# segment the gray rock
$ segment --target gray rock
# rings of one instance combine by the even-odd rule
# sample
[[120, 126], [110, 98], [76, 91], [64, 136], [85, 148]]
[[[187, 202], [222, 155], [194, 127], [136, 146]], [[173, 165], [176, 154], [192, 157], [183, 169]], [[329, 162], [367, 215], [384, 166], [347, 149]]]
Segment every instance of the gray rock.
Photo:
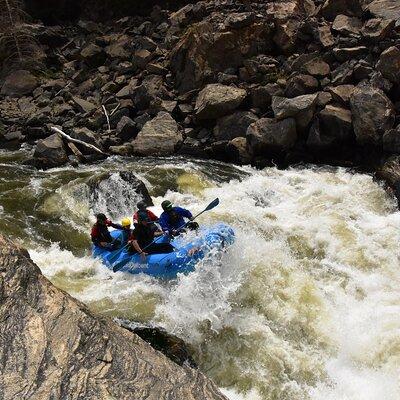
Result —
[[295, 120], [292, 118], [288, 118], [281, 120], [266, 118], [262, 118], [249, 126], [246, 136], [248, 145], [253, 155], [259, 155], [264, 156], [270, 153], [280, 152], [292, 148], [295, 144], [297, 139], [296, 124]]
[[277, 119], [282, 119], [292, 117], [296, 119], [297, 127], [301, 130], [305, 129], [311, 120], [312, 120], [317, 102], [318, 94], [310, 94], [296, 97], [291, 99], [277, 96], [273, 97], [272, 102], [272, 107], [274, 114]]
[[328, 87], [326, 90], [331, 94], [333, 99], [338, 102], [344, 104], [348, 104], [351, 96], [355, 89], [355, 85], [338, 85], [340, 86], [332, 87]]
[[108, 45], [105, 49], [105, 51], [110, 58], [111, 56], [111, 59], [127, 60], [130, 58], [131, 54], [130, 48], [131, 46], [131, 40], [128, 36], [122, 35], [122, 36]]
[[91, 113], [96, 110], [97, 106], [93, 104], [88, 101], [83, 99], [76, 96], [73, 96], [72, 99], [74, 103], [78, 106], [80, 110], [85, 112], [86, 113]]
[[246, 137], [247, 128], [259, 118], [251, 112], [245, 111], [239, 111], [231, 115], [226, 116], [218, 120], [215, 128], [214, 129], [214, 135], [217, 140], [231, 140], [238, 137]]
[[355, 64], [355, 62], [349, 61], [347, 61], [342, 64], [332, 72], [332, 78], [331, 80], [332, 84], [336, 85], [340, 85], [352, 83], [353, 77], [353, 72]]
[[117, 137], [123, 141], [126, 141], [134, 139], [137, 136], [138, 132], [135, 122], [130, 118], [126, 116], [123, 116], [119, 122], [118, 122], [115, 133]]
[[145, 124], [135, 139], [132, 143], [134, 148], [134, 153], [142, 156], [159, 155], [164, 156], [173, 154], [183, 139], [182, 135], [179, 130], [176, 122], [167, 112], [159, 112], [157, 116]]
[[336, 149], [345, 143], [350, 141], [353, 136], [352, 119], [350, 110], [328, 104], [316, 117], [312, 125], [307, 141], [307, 147], [316, 152]]
[[353, 118], [354, 130], [358, 144], [371, 144], [378, 145], [384, 132], [392, 128], [394, 123], [394, 110], [393, 105], [384, 92], [369, 85], [359, 85], [354, 91], [350, 99], [351, 110]]
[[[74, 128], [70, 134], [70, 136], [74, 138], [93, 145], [99, 148], [101, 148], [101, 146], [98, 139], [96, 134], [92, 131], [89, 129], [85, 127], [81, 128]], [[85, 152], [89, 150], [85, 148]]]
[[393, 46], [387, 49], [381, 53], [379, 61], [376, 67], [382, 74], [386, 78], [392, 82], [398, 84], [400, 83], [400, 51], [397, 47]]
[[367, 39], [373, 42], [379, 42], [391, 36], [393, 33], [395, 26], [395, 21], [386, 19], [377, 18], [373, 18], [366, 21], [360, 33]]
[[141, 49], [137, 51], [136, 51], [133, 56], [133, 64], [139, 68], [144, 69], [150, 61], [152, 58], [152, 53], [149, 51], [145, 49]]
[[[0, 369], [2, 373], [0, 388], [3, 399], [70, 399], [74, 398], [103, 400], [110, 399], [135, 399], [144, 398], [153, 399], [226, 400], [215, 385], [198, 370], [178, 365], [156, 350], [135, 334], [119, 326], [109, 318], [97, 315], [83, 304], [55, 286], [43, 276], [40, 270], [31, 260], [28, 251], [18, 246], [12, 241], [0, 236], [0, 275], [2, 284], [0, 294]], [[173, 340], [170, 350], [180, 344]], [[86, 377], [83, 384], [81, 378]]]
[[333, 46], [335, 42], [334, 38], [331, 32], [330, 26], [327, 24], [323, 24], [318, 26], [318, 36], [319, 40], [323, 47], [327, 48]]
[[210, 120], [219, 118], [231, 112], [240, 106], [240, 105], [246, 97], [246, 90], [230, 86], [227, 86], [219, 84], [209, 84], [200, 92], [197, 98], [195, 107], [196, 117], [199, 120]]
[[297, 74], [287, 80], [287, 85], [285, 91], [285, 97], [295, 97], [316, 92], [318, 89], [319, 84], [317, 79], [310, 75], [306, 75], [302, 74], [298, 75]]
[[319, 58], [315, 58], [307, 62], [303, 65], [302, 70], [306, 73], [313, 76], [323, 77], [329, 75], [330, 73], [330, 67], [328, 63]]
[[153, 103], [153, 105], [158, 102], [161, 103], [161, 99], [168, 97], [167, 92], [163, 84], [163, 77], [156, 75], [149, 75], [143, 80], [141, 85], [136, 87], [132, 91], [132, 99], [136, 107], [140, 110], [145, 110], [149, 108]]
[[94, 44], [90, 44], [83, 49], [82, 48], [81, 54], [80, 52], [81, 57], [86, 64], [90, 67], [92, 68], [96, 68], [104, 64], [104, 63], [106, 59], [106, 55], [103, 49], [100, 47]]
[[384, 133], [382, 143], [383, 141], [383, 150], [389, 153], [400, 154], [400, 125], [396, 127], [398, 128], [388, 130]]
[[53, 134], [45, 139], [39, 140], [37, 144], [33, 155], [33, 159], [34, 165], [40, 168], [48, 168], [57, 167], [62, 165], [66, 163], [68, 159], [64, 144], [61, 138], [58, 134]]
[[349, 17], [346, 15], [337, 15], [332, 25], [332, 29], [344, 35], [354, 34], [358, 35], [360, 32], [362, 27], [362, 23], [361, 20], [355, 17]]
[[17, 70], [8, 75], [5, 80], [1, 89], [0, 94], [5, 96], [18, 97], [31, 94], [38, 85], [38, 81], [29, 71], [23, 70]]
[[278, 84], [272, 84], [272, 83], [264, 86], [260, 86], [252, 88], [250, 93], [251, 95], [251, 102], [253, 108], [257, 108], [264, 112], [271, 106], [272, 96], [283, 96], [283, 92], [281, 88]]

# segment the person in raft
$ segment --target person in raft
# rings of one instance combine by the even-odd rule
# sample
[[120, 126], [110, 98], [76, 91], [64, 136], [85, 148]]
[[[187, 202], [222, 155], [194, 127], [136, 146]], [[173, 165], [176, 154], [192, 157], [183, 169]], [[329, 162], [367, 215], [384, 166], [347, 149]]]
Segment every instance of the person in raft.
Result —
[[[168, 233], [172, 235], [172, 236], [176, 236], [185, 231], [184, 227], [191, 230], [195, 230], [199, 228], [198, 223], [191, 221], [193, 217], [192, 213], [188, 210], [180, 207], [174, 207], [172, 203], [168, 200], [164, 200], [161, 205], [164, 210], [159, 219], [159, 223], [163, 231]], [[184, 217], [190, 220], [185, 224]]]
[[138, 212], [142, 211], [146, 212], [151, 222], [158, 222], [158, 217], [152, 212], [153, 211], [147, 210], [147, 204], [143, 201], [141, 201], [137, 203], [137, 205], [138, 211], [134, 213], [133, 218], [133, 222], [135, 225], [138, 221]]
[[114, 240], [109, 231], [108, 228], [110, 226], [116, 229], [124, 229], [120, 224], [115, 224], [107, 218], [105, 214], [100, 213], [96, 215], [96, 222], [93, 226], [91, 232], [91, 239], [94, 245], [103, 248], [107, 249], [111, 251], [115, 250], [119, 248], [121, 244], [119, 240]]
[[153, 254], [157, 253], [159, 254], [170, 253], [174, 251], [173, 246], [169, 243], [152, 243], [156, 237], [162, 236], [164, 232], [157, 228], [150, 220], [148, 216], [146, 211], [140, 211], [137, 213], [138, 221], [136, 225], [135, 223], [135, 228], [132, 232], [129, 241], [131, 245], [131, 251], [136, 252], [144, 259], [149, 254]]

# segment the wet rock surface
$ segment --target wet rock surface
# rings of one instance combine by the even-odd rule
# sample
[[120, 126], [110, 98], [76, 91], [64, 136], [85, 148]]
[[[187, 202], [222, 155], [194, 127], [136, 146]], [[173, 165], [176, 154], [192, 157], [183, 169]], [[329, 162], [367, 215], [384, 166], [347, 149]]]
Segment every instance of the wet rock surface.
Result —
[[0, 326], [0, 391], [4, 400], [40, 398], [44, 399], [65, 398], [107, 399], [111, 398], [126, 399], [181, 399], [226, 399], [203, 374], [187, 365], [180, 366], [167, 358], [137, 336], [106, 318], [102, 318], [89, 311], [86, 306], [52, 285], [41, 273], [39, 269], [31, 260], [27, 251], [14, 245], [4, 237], [0, 237]]

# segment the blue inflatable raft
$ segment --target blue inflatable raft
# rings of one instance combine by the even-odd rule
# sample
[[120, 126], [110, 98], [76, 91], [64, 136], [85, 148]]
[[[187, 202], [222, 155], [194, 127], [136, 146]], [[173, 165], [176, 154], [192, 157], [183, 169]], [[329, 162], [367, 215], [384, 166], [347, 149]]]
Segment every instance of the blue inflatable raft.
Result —
[[[218, 224], [211, 227], [200, 229], [194, 238], [189, 239], [193, 233], [177, 237], [170, 241], [168, 237], [162, 235], [156, 242], [170, 242], [175, 248], [174, 252], [166, 254], [151, 254], [146, 257], [146, 261], [142, 261], [139, 254], [131, 254], [124, 248], [114, 251], [110, 251], [99, 247], [93, 246], [93, 256], [101, 259], [108, 268], [135, 274], [144, 273], [158, 278], [167, 279], [171, 279], [176, 278], [178, 273], [182, 273], [186, 274], [194, 270], [196, 263], [212, 251], [220, 251], [234, 243], [235, 237], [233, 229], [225, 224]], [[110, 233], [115, 239], [119, 239], [121, 235], [121, 231], [115, 230]]]

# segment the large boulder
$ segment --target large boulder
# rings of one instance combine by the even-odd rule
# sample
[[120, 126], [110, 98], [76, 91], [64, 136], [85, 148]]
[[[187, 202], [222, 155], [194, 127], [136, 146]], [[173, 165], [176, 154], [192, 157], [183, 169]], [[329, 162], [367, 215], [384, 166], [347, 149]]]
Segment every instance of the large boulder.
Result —
[[346, 15], [338, 15], [333, 22], [332, 27], [332, 29], [342, 34], [347, 35], [356, 34], [356, 35], [360, 33], [362, 27], [362, 23], [361, 20], [355, 17], [350, 17]]
[[246, 137], [249, 148], [254, 156], [259, 156], [257, 155], [264, 156], [273, 153], [278, 153], [290, 149], [295, 145], [297, 138], [296, 123], [293, 118], [288, 118], [281, 120], [266, 118], [262, 118], [249, 126]]
[[175, 120], [166, 112], [159, 112], [156, 117], [146, 123], [133, 142], [132, 142], [135, 154], [143, 156], [158, 155], [164, 156], [173, 154], [183, 139], [182, 135]]
[[5, 80], [2, 86], [0, 93], [1, 95], [15, 97], [20, 97], [26, 95], [31, 94], [36, 87], [37, 87], [39, 83], [37, 79], [29, 72], [25, 70], [17, 70], [8, 75]]
[[246, 90], [230, 86], [218, 84], [209, 84], [200, 92], [197, 98], [195, 107], [196, 117], [199, 120], [210, 120], [219, 118], [235, 110], [243, 101], [246, 97], [247, 93]]
[[214, 130], [214, 135], [217, 140], [231, 140], [238, 137], [246, 137], [246, 134], [248, 126], [256, 121], [257, 121], [258, 117], [251, 112], [247, 111], [239, 111], [233, 114], [222, 118], [218, 120], [217, 124]]
[[311, 94], [307, 95], [298, 96], [293, 98], [287, 98], [276, 96], [273, 97], [272, 102], [272, 107], [274, 114], [277, 119], [284, 119], [290, 117], [296, 118], [297, 127], [301, 130], [305, 129], [310, 122], [312, 120], [317, 103], [318, 94]]
[[377, 69], [381, 72], [383, 76], [392, 82], [397, 84], [400, 83], [400, 51], [397, 47], [393, 46], [387, 49], [381, 53], [379, 61], [377, 65]]
[[4, 400], [19, 399], [85, 399], [90, 400], [127, 399], [154, 399], [226, 400], [215, 385], [200, 372], [186, 365], [180, 366], [157, 351], [135, 334], [119, 326], [110, 319], [96, 315], [83, 304], [57, 288], [44, 277], [39, 269], [32, 261], [27, 251], [0, 236], [0, 319], [0, 368], [1, 372], [0, 391]]
[[357, 87], [353, 92], [350, 98], [350, 102], [355, 134], [358, 143], [363, 145], [368, 144], [378, 145], [384, 132], [393, 127], [394, 121], [394, 110], [393, 105], [390, 100], [383, 91], [377, 88], [365, 84]]
[[360, 33], [367, 39], [373, 42], [379, 42], [384, 39], [391, 36], [394, 30], [395, 26], [395, 21], [388, 19], [374, 18], [366, 21]]
[[198, 88], [210, 81], [209, 77], [230, 68], [237, 68], [243, 65], [244, 60], [258, 54], [261, 54], [271, 50], [271, 28], [267, 22], [255, 22], [240, 28], [236, 28], [231, 31], [224, 30], [220, 31], [214, 25], [207, 21], [192, 25], [182, 37], [171, 52], [170, 59], [170, 67], [175, 76], [175, 80], [178, 90], [182, 93]]
[[36, 146], [33, 156], [33, 162], [37, 167], [42, 168], [50, 168], [60, 166], [66, 163], [68, 159], [63, 140], [61, 138], [58, 134], [53, 134], [45, 139], [39, 140]]
[[316, 117], [312, 125], [307, 141], [307, 146], [312, 150], [316, 152], [335, 149], [352, 139], [353, 135], [352, 122], [352, 118], [350, 110], [340, 107], [332, 105], [327, 105]]

